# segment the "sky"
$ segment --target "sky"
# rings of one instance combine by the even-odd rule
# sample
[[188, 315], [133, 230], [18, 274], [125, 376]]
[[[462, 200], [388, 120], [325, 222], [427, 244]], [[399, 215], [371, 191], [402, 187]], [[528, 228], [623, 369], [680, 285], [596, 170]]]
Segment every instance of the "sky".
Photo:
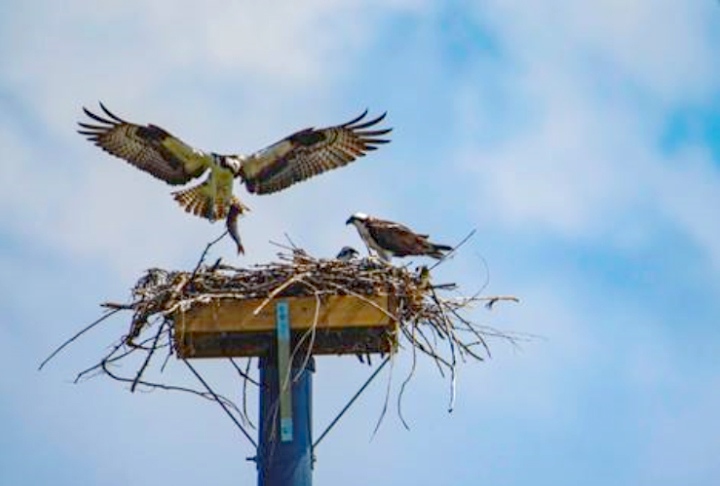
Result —
[[[0, 483], [9, 485], [254, 484], [253, 448], [218, 409], [196, 398], [166, 392], [130, 393], [127, 387], [101, 377], [73, 385], [75, 374], [95, 362], [128, 327], [128, 315], [107, 322], [75, 343], [40, 373], [36, 368], [55, 346], [100, 315], [99, 302], [125, 300], [137, 278], [149, 267], [191, 269], [205, 245], [224, 229], [178, 211], [168, 186], [99, 151], [74, 132], [83, 106], [94, 108], [100, 100], [123, 118], [162, 126], [195, 146], [223, 153], [255, 151], [300, 128], [344, 122], [368, 107], [373, 114], [387, 110], [393, 142], [354, 164], [265, 198], [236, 190], [252, 211], [239, 223], [248, 255], [238, 258], [229, 239], [212, 248], [212, 255], [243, 266], [273, 260], [285, 233], [314, 256], [330, 257], [344, 244], [362, 247], [356, 232], [343, 224], [355, 210], [402, 222], [443, 242], [457, 242], [474, 228], [478, 232], [456, 257], [437, 269], [436, 278], [456, 281], [470, 293], [489, 281], [485, 293], [518, 295], [521, 304], [474, 311], [474, 320], [503, 330], [539, 336], [517, 348], [495, 340], [492, 359], [460, 368], [455, 411], [447, 413], [448, 385], [429, 363], [421, 363], [404, 398], [405, 431], [393, 405], [373, 438], [389, 380], [392, 391], [409, 371], [409, 354], [403, 352], [316, 450], [315, 484], [712, 485], [720, 483], [720, 327], [720, 223], [720, 5], [711, 0], [604, 0], [588, 3], [561, 1], [308, 0], [303, 2], [77, 1], [6, 1], [0, 5], [0, 292], [0, 424]], [[318, 434], [372, 371], [353, 358], [319, 357], [314, 392], [314, 430]], [[198, 363], [223, 392], [241, 394], [237, 380], [212, 363]], [[191, 382], [180, 362], [171, 364], [163, 379]]]

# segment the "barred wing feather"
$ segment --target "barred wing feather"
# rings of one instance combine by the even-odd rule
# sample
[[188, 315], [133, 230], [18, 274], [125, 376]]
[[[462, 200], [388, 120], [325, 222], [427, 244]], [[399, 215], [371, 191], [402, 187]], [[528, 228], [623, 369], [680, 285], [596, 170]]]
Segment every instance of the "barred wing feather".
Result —
[[101, 103], [99, 104], [106, 116], [100, 116], [83, 107], [85, 114], [95, 122], [93, 123], [78, 122], [81, 128], [78, 132], [107, 152], [125, 160], [140, 169], [172, 185], [183, 184], [201, 175], [209, 166], [211, 160], [209, 155], [186, 144], [160, 127], [151, 124], [144, 126], [128, 122], [115, 115]]
[[310, 128], [299, 131], [280, 141], [250, 156], [243, 165], [242, 176], [249, 193], [267, 194], [279, 191], [299, 182], [319, 174], [348, 164], [370, 151], [375, 150], [378, 145], [388, 143], [388, 139], [381, 137], [389, 133], [392, 129], [384, 129], [368, 130], [383, 120], [387, 114], [363, 122], [368, 110], [350, 121], [341, 125], [319, 129]]

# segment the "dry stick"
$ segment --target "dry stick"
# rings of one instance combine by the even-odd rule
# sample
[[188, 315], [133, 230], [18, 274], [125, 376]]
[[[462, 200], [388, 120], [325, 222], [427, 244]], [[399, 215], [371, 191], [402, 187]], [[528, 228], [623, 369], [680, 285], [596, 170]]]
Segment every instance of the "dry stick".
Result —
[[316, 336], [316, 332], [321, 305], [321, 301], [319, 292], [317, 288], [308, 283], [303, 281], [302, 283], [315, 290], [315, 295], [316, 305], [315, 305], [313, 322], [310, 328], [303, 334], [294, 348], [290, 358], [290, 363], [294, 363], [296, 352], [300, 349], [302, 344], [308, 335], [310, 335], [310, 341], [308, 344], [308, 348], [302, 363], [297, 374], [293, 379], [293, 383], [298, 380], [310, 359], [312, 355], [312, 350], [314, 346]]
[[487, 303], [485, 305], [488, 310], [492, 310], [493, 306], [499, 301], [512, 301], [519, 304], [519, 299], [514, 296], [492, 296], [494, 297], [480, 298], [477, 300], [487, 300]]
[[[213, 397], [215, 402], [219, 405], [232, 421], [251, 443], [255, 447], [257, 448], [257, 444], [234, 415], [232, 413], [225, 403], [223, 403], [224, 397], [217, 394], [214, 391], [209, 385], [190, 363], [187, 359], [183, 359], [184, 362], [193, 374]], [[231, 401], [230, 403], [238, 414], [239, 412], [237, 408]]]
[[57, 348], [40, 364], [38, 370], [40, 370], [62, 350], [67, 346], [73, 342], [85, 333], [93, 328], [102, 322], [106, 319], [123, 309], [113, 309], [94, 321], [90, 324], [77, 333]]
[[78, 373], [73, 383], [77, 383], [87, 375], [96, 370], [102, 371], [102, 367], [104, 363], [111, 364], [124, 358], [136, 352], [142, 351], [144, 344], [154, 339], [153, 337], [147, 338], [141, 342], [139, 346], [129, 346], [123, 351], [118, 354], [121, 349], [126, 347], [125, 336], [122, 339], [112, 346], [112, 350], [106, 354], [104, 358], [98, 363]]
[[483, 256], [478, 253], [475, 254], [482, 262], [486, 272], [486, 277], [485, 281], [481, 286], [478, 291], [471, 296], [469, 300], [471, 301], [477, 299], [480, 294], [486, 289], [490, 282], [490, 270], [486, 260]]
[[196, 274], [202, 264], [210, 249], [213, 246], [225, 237], [228, 233], [227, 229], [218, 237], [207, 244], [200, 257], [191, 275], [190, 282]]
[[133, 310], [135, 307], [136, 303], [124, 304], [117, 303], [113, 302], [105, 302], [100, 304], [100, 307], [102, 307], [114, 310]]
[[137, 373], [130, 390], [131, 392], [135, 391], [137, 384], [140, 380], [144, 372], [149, 364], [151, 359], [153, 355], [157, 349], [157, 344], [167, 323], [165, 320], [159, 327], [158, 331], [155, 336], [151, 347], [148, 351], [145, 359], [141, 367]]
[[450, 309], [450, 311], [455, 317], [466, 325], [468, 330], [478, 339], [483, 346], [488, 356], [488, 357], [492, 357], [491, 351], [484, 338], [481, 334], [472, 323], [464, 318], [458, 313], [456, 309]]
[[401, 386], [400, 391], [398, 395], [397, 402], [398, 415], [400, 419], [406, 430], [410, 430], [408, 425], [404, 418], [402, 411], [402, 399], [407, 385], [413, 376], [415, 372], [416, 368], [417, 356], [417, 350], [414, 345], [412, 348], [412, 364], [411, 369], [408, 375], [403, 382]]
[[[191, 394], [210, 401], [217, 401], [215, 397], [222, 401], [224, 405], [237, 411], [237, 406], [231, 401], [225, 397], [220, 395], [213, 395], [210, 393], [199, 391], [191, 388], [173, 385], [169, 385], [160, 383], [149, 382], [141, 380], [139, 384], [147, 387], [150, 389], [160, 389], [170, 391], [177, 391]], [[107, 366], [107, 362], [104, 361], [99, 364], [101, 371], [108, 375], [111, 378], [117, 381], [127, 383], [132, 383], [133, 379], [120, 376], [111, 372]]]
[[228, 233], [227, 229], [218, 237], [207, 244], [200, 257], [197, 263], [188, 280], [183, 283], [182, 288], [175, 290], [182, 292], [189, 285], [193, 282], [195, 277], [208, 253], [211, 247], [213, 246], [225, 237]]
[[[434, 353], [432, 347], [428, 342], [428, 346], [426, 349], [425, 345], [412, 335], [404, 328], [402, 328], [403, 334], [408, 340], [411, 344], [413, 348], [416, 348], [428, 357], [432, 358], [434, 362], [438, 369], [439, 374], [444, 378], [444, 374], [441, 364], [440, 366], [440, 361]], [[427, 344], [427, 338], [423, 336]], [[416, 327], [416, 324], [413, 324], [413, 327]], [[417, 332], [420, 332], [419, 328]]]
[[303, 274], [299, 274], [295, 275], [287, 280], [282, 284], [273, 290], [261, 304], [253, 311], [253, 315], [257, 316], [268, 303], [276, 296], [281, 292], [292, 284], [300, 280], [311, 272], [304, 272]]
[[174, 331], [173, 326], [168, 325], [168, 329], [166, 334], [168, 339], [167, 347], [168, 345], [169, 350], [161, 367], [159, 372], [163, 373], [170, 358], [174, 354], [173, 347], [173, 343]]
[[450, 414], [453, 410], [456, 390], [456, 372], [455, 370], [457, 362], [456, 363], [455, 342], [457, 339], [452, 332], [452, 325], [446, 313], [443, 305], [439, 299], [434, 289], [431, 289], [432, 295], [440, 310], [443, 324], [446, 326], [446, 331], [448, 335], [448, 340], [451, 351], [452, 362], [450, 370], [451, 386], [451, 393], [448, 411]]
[[474, 229], [465, 237], [447, 253], [437, 262], [430, 267], [428, 271], [432, 271], [436, 267], [445, 261], [456, 253], [458, 249], [462, 247], [476, 232], [478, 230]]
[[450, 368], [451, 365], [444, 359], [435, 353], [433, 346], [423, 332], [419, 325], [415, 324], [417, 329], [417, 333], [421, 336], [427, 345], [427, 349], [420, 347], [419, 349], [427, 355], [435, 360], [436, 364], [438, 367], [441, 376], [444, 378], [444, 373], [440, 364], [444, 365], [445, 367]]
[[374, 430], [371, 436], [371, 440], [373, 439], [379, 429], [385, 415], [388, 407], [389, 397], [391, 389], [392, 378], [395, 360], [393, 355], [389, 356], [390, 362], [390, 368], [386, 390], [386, 392], [383, 407]]
[[244, 375], [247, 378], [243, 380], [243, 390], [242, 392], [243, 396], [242, 407], [242, 411], [246, 419], [249, 426], [254, 429], [256, 428], [249, 415], [247, 411], [247, 385], [248, 381], [253, 381], [249, 376], [249, 372], [252, 358], [248, 358]]
[[[269, 243], [280, 248], [291, 252], [297, 248], [293, 246], [288, 246], [284, 244], [271, 240], [269, 240]], [[277, 254], [282, 258], [283, 257], [282, 253]]]
[[[260, 383], [249, 376], [247, 369], [244, 371], [241, 370], [233, 358], [228, 358], [230, 362], [235, 369], [238, 374], [244, 379], [259, 387], [262, 385]], [[248, 362], [248, 366], [249, 368], [249, 364], [251, 357]]]

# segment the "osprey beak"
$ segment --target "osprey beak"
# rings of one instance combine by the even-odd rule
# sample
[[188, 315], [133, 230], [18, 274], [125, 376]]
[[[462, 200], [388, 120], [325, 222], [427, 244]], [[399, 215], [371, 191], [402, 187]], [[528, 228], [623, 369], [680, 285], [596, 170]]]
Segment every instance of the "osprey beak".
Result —
[[365, 213], [357, 212], [350, 216], [350, 217], [346, 222], [346, 224], [350, 224], [355, 222], [356, 221], [365, 221], [369, 218], [368, 217]]

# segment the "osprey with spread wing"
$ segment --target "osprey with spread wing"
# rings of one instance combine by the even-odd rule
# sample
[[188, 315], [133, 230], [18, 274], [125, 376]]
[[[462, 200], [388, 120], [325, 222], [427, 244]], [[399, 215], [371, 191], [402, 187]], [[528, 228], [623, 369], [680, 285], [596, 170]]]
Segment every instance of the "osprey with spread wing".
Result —
[[371, 217], [363, 213], [356, 213], [347, 220], [346, 224], [351, 224], [355, 226], [361, 238], [368, 247], [376, 251], [380, 258], [389, 262], [393, 256], [397, 257], [414, 256], [427, 256], [438, 259], [443, 258], [446, 252], [451, 251], [452, 247], [445, 245], [433, 243], [428, 240], [429, 235], [416, 233], [402, 224]]
[[173, 193], [175, 200], [188, 212], [212, 221], [225, 218], [229, 233], [236, 243], [239, 253], [244, 252], [236, 227], [237, 217], [248, 209], [233, 193], [233, 180], [239, 177], [251, 194], [269, 194], [282, 190], [296, 183], [332, 169], [346, 165], [390, 140], [382, 137], [393, 129], [371, 129], [385, 118], [385, 114], [366, 121], [367, 110], [359, 116], [343, 124], [320, 129], [308, 128], [295, 133], [259, 151], [246, 155], [223, 155], [198, 149], [188, 145], [162, 128], [152, 124], [140, 125], [128, 122], [115, 115], [100, 103], [104, 116], [100, 116], [83, 107], [85, 114], [92, 119], [92, 123], [78, 122], [81, 128], [78, 132], [107, 152], [127, 161], [136, 167], [171, 185], [182, 185], [207, 173], [207, 178], [199, 184]]

